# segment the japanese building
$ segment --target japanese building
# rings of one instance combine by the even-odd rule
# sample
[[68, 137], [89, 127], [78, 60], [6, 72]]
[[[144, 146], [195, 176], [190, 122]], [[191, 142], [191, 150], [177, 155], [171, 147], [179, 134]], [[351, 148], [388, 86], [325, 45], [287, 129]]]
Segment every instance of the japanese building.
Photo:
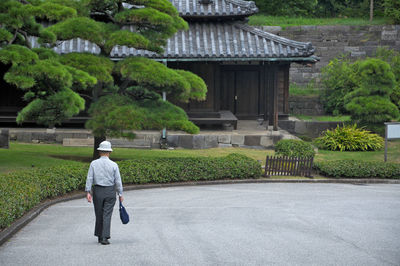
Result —
[[[169, 39], [162, 55], [147, 51], [124, 47], [115, 47], [111, 53], [111, 59], [118, 60], [131, 56], [142, 56], [163, 62], [170, 67], [188, 70], [202, 77], [206, 83], [208, 88], [207, 97], [205, 101], [178, 105], [185, 109], [191, 120], [198, 124], [233, 122], [237, 119], [264, 119], [276, 129], [278, 120], [287, 118], [289, 108], [288, 104], [289, 88], [289, 69], [292, 62], [308, 64], [318, 60], [313, 55], [314, 49], [311, 43], [298, 42], [275, 35], [247, 25], [247, 17], [259, 12], [253, 1], [233, 0], [171, 0], [181, 16], [189, 23], [189, 30], [179, 32]], [[53, 49], [58, 53], [81, 52], [88, 52], [99, 53], [99, 48], [87, 41], [79, 39], [65, 41]], [[0, 110], [2, 117], [12, 114], [12, 110], [17, 110], [18, 106], [9, 106]], [[38, 46], [36, 40], [32, 37], [32, 47]], [[21, 104], [20, 100], [16, 100], [15, 105]]]

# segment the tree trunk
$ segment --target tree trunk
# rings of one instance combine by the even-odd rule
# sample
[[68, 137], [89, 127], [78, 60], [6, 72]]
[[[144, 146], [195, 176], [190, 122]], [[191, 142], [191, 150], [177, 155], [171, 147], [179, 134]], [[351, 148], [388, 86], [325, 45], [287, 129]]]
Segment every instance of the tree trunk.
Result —
[[[102, 135], [104, 136], [95, 137], [97, 136], [94, 137], [93, 156], [92, 155], [93, 160], [97, 159], [100, 157], [97, 149], [99, 146], [99, 145], [101, 142], [106, 140], [106, 136]], [[101, 94], [102, 88], [102, 84], [100, 83], [99, 82], [95, 88], [94, 88], [92, 92], [93, 102], [94, 103], [98, 100]]]
[[98, 150], [96, 149], [100, 146], [99, 145], [101, 142], [106, 140], [106, 137], [104, 136], [100, 136], [102, 137], [96, 137], [94, 138], [93, 155], [93, 160], [98, 159], [100, 157], [99, 154]]
[[372, 0], [370, 0], [370, 21], [374, 20], [373, 19], [374, 5], [374, 1]]

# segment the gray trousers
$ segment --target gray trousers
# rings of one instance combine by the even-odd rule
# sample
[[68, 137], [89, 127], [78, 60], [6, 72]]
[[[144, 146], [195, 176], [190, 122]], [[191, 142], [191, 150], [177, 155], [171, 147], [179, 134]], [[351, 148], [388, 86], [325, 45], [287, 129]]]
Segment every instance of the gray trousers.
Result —
[[111, 220], [114, 204], [115, 206], [116, 198], [115, 186], [101, 186], [95, 185], [93, 189], [93, 201], [96, 219], [94, 235], [98, 237], [105, 238], [110, 238], [110, 232]]

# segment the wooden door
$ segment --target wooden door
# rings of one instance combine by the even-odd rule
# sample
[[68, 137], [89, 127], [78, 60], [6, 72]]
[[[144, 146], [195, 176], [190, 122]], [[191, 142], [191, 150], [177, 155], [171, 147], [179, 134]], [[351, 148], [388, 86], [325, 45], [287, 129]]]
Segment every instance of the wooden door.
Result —
[[259, 99], [260, 77], [260, 73], [258, 69], [252, 70], [237, 69], [237, 70], [228, 69], [221, 72], [222, 76], [221, 101], [220, 105], [222, 110], [229, 110], [239, 118], [246, 119], [255, 119], [259, 114]]

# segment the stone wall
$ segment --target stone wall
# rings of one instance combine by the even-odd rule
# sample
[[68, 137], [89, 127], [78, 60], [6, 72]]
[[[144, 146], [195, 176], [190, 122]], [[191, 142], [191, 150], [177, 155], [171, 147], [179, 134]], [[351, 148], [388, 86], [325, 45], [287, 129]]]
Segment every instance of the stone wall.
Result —
[[291, 114], [312, 115], [323, 115], [325, 114], [322, 103], [321, 104], [319, 96], [289, 96], [289, 113]]
[[9, 147], [9, 130], [7, 129], [1, 129], [0, 132], [0, 148], [3, 148], [8, 149]]
[[373, 56], [377, 48], [383, 46], [400, 51], [400, 25], [383, 25], [379, 26], [305, 26], [287, 27], [285, 30], [278, 26], [265, 26], [261, 29], [296, 41], [311, 42], [316, 49], [315, 55], [320, 57], [321, 61], [311, 66], [305, 66], [298, 64], [291, 64], [290, 75], [291, 82], [300, 85], [306, 85], [309, 81], [314, 80], [318, 83], [320, 78], [320, 72], [322, 67], [327, 65], [330, 60], [342, 54], [347, 54], [354, 59], [362, 58], [368, 56]]

